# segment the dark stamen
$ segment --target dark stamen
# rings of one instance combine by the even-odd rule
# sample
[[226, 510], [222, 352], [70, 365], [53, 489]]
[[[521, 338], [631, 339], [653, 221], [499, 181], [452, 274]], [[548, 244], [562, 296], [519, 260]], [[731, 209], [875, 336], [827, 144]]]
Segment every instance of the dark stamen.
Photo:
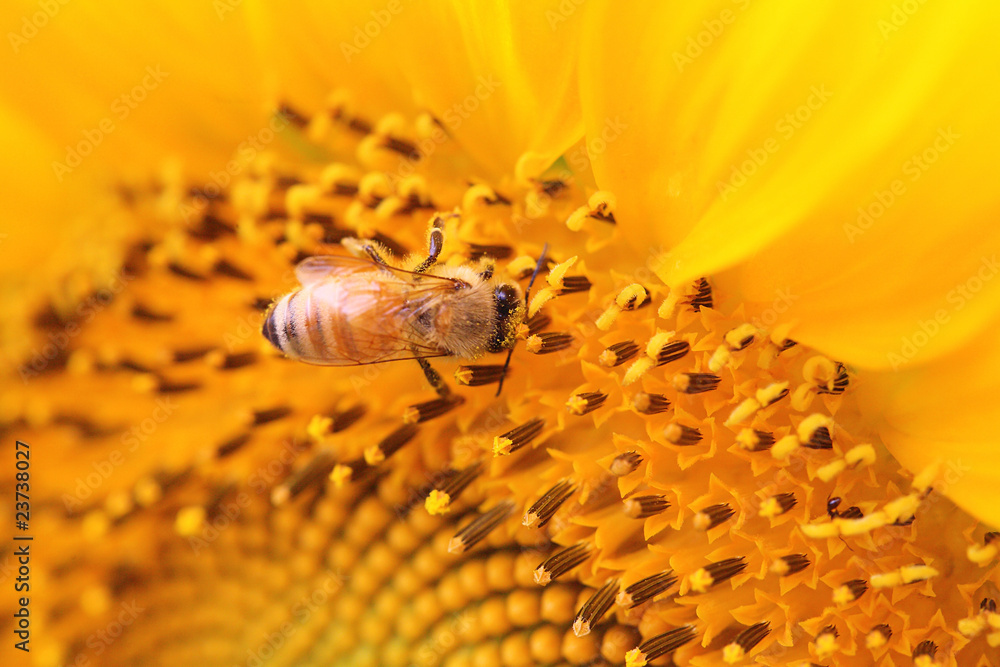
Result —
[[569, 347], [573, 343], [573, 338], [571, 334], [566, 332], [543, 332], [529, 336], [526, 342], [526, 349], [530, 352], [536, 354], [547, 354], [563, 350]]
[[252, 426], [260, 426], [285, 417], [291, 414], [292, 408], [285, 406], [281, 406], [263, 410], [253, 411]]
[[639, 346], [633, 341], [623, 341], [625, 342], [616, 343], [606, 348], [599, 357], [599, 361], [603, 366], [610, 367], [615, 367], [635, 357], [639, 350]]
[[447, 396], [412, 405], [406, 408], [403, 415], [403, 421], [407, 424], [412, 424], [421, 423], [443, 415], [464, 403], [464, 399], [460, 396], [452, 394]]
[[332, 453], [328, 450], [320, 450], [307, 464], [297, 471], [293, 472], [291, 476], [273, 489], [271, 495], [271, 501], [273, 505], [278, 506], [297, 496], [308, 487], [324, 482], [334, 467], [336, 463]]
[[529, 527], [541, 527], [545, 526], [564, 502], [576, 491], [576, 487], [568, 481], [561, 481], [544, 493], [541, 498], [534, 503], [523, 516], [522, 525]]
[[806, 554], [791, 554], [781, 557], [784, 571], [779, 573], [780, 576], [788, 576], [794, 574], [803, 570], [812, 563]]
[[457, 532], [448, 544], [448, 552], [454, 554], [460, 554], [469, 550], [503, 522], [513, 511], [514, 505], [511, 501], [503, 501], [488, 511], [480, 515]]
[[696, 293], [690, 298], [688, 302], [695, 311], [700, 311], [701, 307], [713, 308], [713, 300], [711, 287], [706, 278], [701, 278], [695, 283], [696, 287]]
[[652, 638], [642, 643], [638, 648], [647, 661], [653, 661], [666, 654], [672, 652], [693, 640], [697, 636], [694, 626], [683, 626]]
[[572, 396], [567, 403], [567, 407], [570, 412], [578, 416], [583, 416], [602, 406], [607, 399], [608, 395], [601, 392], [589, 392]]
[[586, 636], [607, 612], [613, 604], [618, 591], [619, 583], [618, 579], [612, 579], [590, 597], [579, 610], [573, 625], [574, 634], [578, 637]]
[[670, 504], [663, 495], [647, 495], [643, 496], [634, 496], [629, 498], [624, 501], [624, 513], [631, 518], [637, 519], [641, 519], [661, 513], [670, 507]]
[[633, 472], [641, 463], [643, 459], [641, 455], [634, 451], [630, 451], [618, 455], [612, 461], [609, 467], [611, 474], [617, 477], [623, 477]]
[[632, 584], [617, 596], [617, 605], [631, 609], [663, 593], [676, 583], [678, 577], [669, 570], [646, 578]]
[[656, 365], [661, 366], [679, 359], [687, 355], [690, 350], [690, 344], [686, 341], [673, 341], [664, 345], [657, 354]]
[[633, 408], [639, 413], [650, 415], [661, 413], [670, 408], [670, 401], [662, 394], [649, 394], [642, 392], [638, 392], [633, 399]]
[[664, 429], [664, 436], [667, 441], [679, 446], [691, 446], [696, 444], [702, 440], [702, 435], [699, 429], [673, 422]]
[[735, 511], [728, 503], [721, 503], [704, 508], [697, 513], [694, 518], [694, 527], [699, 530], [707, 531], [717, 526], [735, 515]]
[[541, 433], [545, 423], [543, 419], [536, 418], [494, 438], [493, 451], [495, 456], [510, 454], [522, 448], [528, 444]]
[[709, 373], [681, 373], [673, 376], [673, 385], [676, 390], [688, 394], [695, 394], [702, 393], [716, 389], [722, 380], [719, 376]]
[[580, 543], [564, 549], [551, 556], [538, 566], [534, 572], [534, 579], [536, 583], [543, 586], [584, 562], [589, 554], [589, 546], [585, 543]]

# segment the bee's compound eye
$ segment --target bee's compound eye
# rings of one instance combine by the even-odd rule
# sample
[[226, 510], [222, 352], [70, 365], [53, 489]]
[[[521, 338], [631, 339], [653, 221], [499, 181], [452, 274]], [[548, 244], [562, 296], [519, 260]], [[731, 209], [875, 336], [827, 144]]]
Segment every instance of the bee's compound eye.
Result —
[[508, 316], [516, 310], [520, 305], [520, 296], [514, 287], [505, 284], [497, 287], [495, 291], [495, 298], [498, 314], [501, 316]]

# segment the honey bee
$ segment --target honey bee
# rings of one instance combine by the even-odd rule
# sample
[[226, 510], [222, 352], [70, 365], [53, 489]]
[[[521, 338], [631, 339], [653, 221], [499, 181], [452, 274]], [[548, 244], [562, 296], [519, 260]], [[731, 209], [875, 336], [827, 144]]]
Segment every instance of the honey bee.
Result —
[[493, 264], [448, 266], [436, 264], [444, 243], [444, 219], [438, 216], [431, 223], [427, 257], [408, 270], [387, 261], [385, 249], [376, 242], [357, 239], [343, 239], [342, 243], [352, 255], [322, 255], [305, 258], [294, 270], [301, 287], [277, 299], [267, 312], [261, 331], [266, 339], [288, 357], [312, 364], [338, 366], [365, 365], [405, 359], [416, 359], [430, 383], [441, 397], [449, 394], [449, 388], [427, 360], [436, 357], [477, 358], [487, 352], [512, 351], [516, 341], [516, 331], [526, 312], [526, 297], [518, 285], [495, 277]]

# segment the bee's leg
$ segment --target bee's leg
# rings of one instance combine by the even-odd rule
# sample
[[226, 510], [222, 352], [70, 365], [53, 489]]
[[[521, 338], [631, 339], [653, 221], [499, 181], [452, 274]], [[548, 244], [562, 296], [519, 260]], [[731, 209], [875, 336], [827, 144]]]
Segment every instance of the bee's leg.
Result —
[[450, 389], [444, 381], [440, 374], [435, 370], [426, 359], [417, 357], [417, 361], [424, 372], [426, 378], [441, 398], [447, 397], [450, 393]]
[[431, 224], [428, 240], [428, 257], [423, 260], [417, 267], [412, 270], [416, 273], [424, 273], [435, 264], [442, 250], [444, 242], [444, 220], [441, 216], [436, 216]]
[[376, 263], [383, 267], [389, 268], [387, 263], [374, 245], [367, 243], [361, 246], [365, 253]]

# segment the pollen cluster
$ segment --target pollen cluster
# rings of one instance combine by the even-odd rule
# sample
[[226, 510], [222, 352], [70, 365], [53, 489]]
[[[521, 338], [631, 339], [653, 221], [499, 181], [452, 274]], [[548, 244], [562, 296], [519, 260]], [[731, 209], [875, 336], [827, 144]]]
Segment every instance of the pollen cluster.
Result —
[[[853, 392], [863, 375], [798, 343], [713, 287], [712, 276], [670, 290], [648, 268], [656, 258], [630, 249], [615, 220], [615, 197], [558, 165], [535, 181], [485, 181], [432, 116], [365, 118], [339, 93], [324, 108], [279, 110], [292, 124], [284, 143], [246, 165], [224, 187], [166, 168], [153, 180], [122, 183], [122, 212], [135, 220], [121, 275], [124, 288], [84, 322], [71, 319], [72, 301], [45, 305], [32, 336], [77, 327], [59, 354], [0, 387], [1, 428], [60, 462], [37, 470], [37, 539], [48, 546], [38, 565], [37, 631], [47, 640], [32, 656], [35, 665], [89, 664], [390, 665], [678, 664], [985, 665], [999, 660], [997, 537], [940, 495], [947, 468], [906, 473], [862, 422]], [[503, 354], [472, 360], [432, 360], [454, 393], [438, 399], [414, 362], [341, 368], [311, 366], [282, 358], [259, 334], [268, 303], [296, 286], [292, 267], [308, 255], [339, 252], [343, 238], [374, 239], [398, 255], [426, 253], [428, 220], [448, 212], [442, 261], [456, 264], [493, 257], [499, 273], [526, 285], [545, 244], [549, 246], [499, 398]]]

